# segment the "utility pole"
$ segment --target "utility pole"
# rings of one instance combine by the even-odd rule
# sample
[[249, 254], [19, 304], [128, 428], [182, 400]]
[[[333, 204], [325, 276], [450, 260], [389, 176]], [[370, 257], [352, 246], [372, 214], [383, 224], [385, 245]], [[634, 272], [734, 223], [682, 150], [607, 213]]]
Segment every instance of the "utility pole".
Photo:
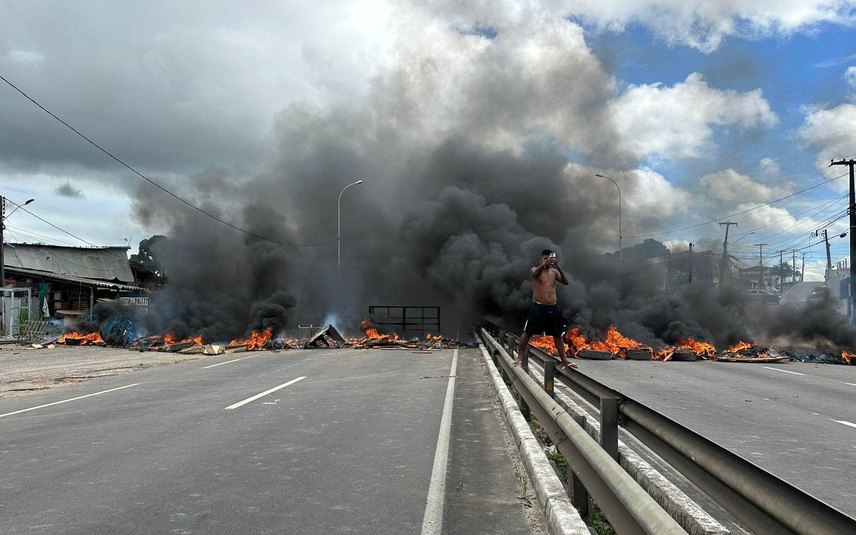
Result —
[[[831, 258], [830, 245], [829, 243], [827, 229], [822, 229], [814, 232], [814, 236], [818, 236], [822, 232], [825, 245], [826, 255], [827, 261], [826, 268], [827, 272], [831, 271], [832, 267], [831, 262]], [[828, 276], [828, 272], [825, 277]]]
[[796, 284], [796, 269], [795, 256], [796, 250], [792, 250], [792, 284]]
[[804, 282], [805, 261], [805, 252], [802, 253], [801, 273], [800, 282]]
[[[779, 267], [780, 275], [780, 281], [779, 290], [781, 293], [782, 289], [782, 286], [784, 281], [784, 277], [783, 272], [784, 274], [783, 263], [783, 250], [779, 250], [780, 256], [780, 263]], [[772, 272], [771, 274], [771, 280], [772, 278]]]
[[838, 161], [832, 160], [829, 166], [838, 165], [847, 165], [849, 168], [849, 228], [850, 250], [850, 281], [848, 285], [848, 319], [851, 324], [853, 323], [853, 285], [856, 280], [856, 187], [854, 187], [854, 166], [856, 166], [856, 160], [850, 159], [848, 160], [842, 159]]
[[763, 256], [762, 252], [763, 250], [763, 246], [767, 245], [767, 243], [759, 243], [753, 245], [759, 247], [759, 290], [763, 290]]
[[689, 261], [688, 280], [688, 284], [690, 284], [691, 286], [692, 280], [693, 268], [692, 259], [692, 255], [693, 243], [689, 242]]
[[720, 285], [721, 285], [727, 273], [730, 275], [730, 271], [726, 271], [729, 264], [727, 258], [727, 252], [728, 236], [729, 230], [731, 225], [738, 226], [738, 223], [734, 222], [727, 221], [725, 222], [720, 222], [719, 225], [721, 226], [725, 225], [726, 229], [725, 238], [723, 244], [723, 252], [720, 269]]

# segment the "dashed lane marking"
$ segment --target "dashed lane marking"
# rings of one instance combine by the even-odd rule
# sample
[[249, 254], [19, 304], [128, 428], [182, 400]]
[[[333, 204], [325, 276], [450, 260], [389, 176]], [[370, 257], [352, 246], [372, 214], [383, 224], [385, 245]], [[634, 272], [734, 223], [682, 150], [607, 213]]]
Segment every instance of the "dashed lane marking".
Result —
[[851, 423], [853, 422], [834, 420], [835, 419], [831, 420], [840, 424], [856, 428], [856, 423]]
[[274, 392], [293, 384], [298, 382], [306, 378], [306, 376], [302, 376], [280, 385], [270, 389], [261, 393], [236, 403], [225, 408], [225, 410], [233, 410], [267, 395]]
[[802, 376], [804, 376], [807, 374], [785, 370], [780, 369], [766, 366], [763, 366], [764, 368], [775, 371], [785, 373]]
[[856, 384], [852, 383], [844, 383], [847, 385], [856, 387]]
[[127, 385], [103, 391], [68, 399], [20, 410], [4, 414], [0, 414], [0, 418], [31, 411], [38, 409], [56, 405], [78, 400], [124, 389], [136, 386], [142, 383], [134, 383], [136, 384]]
[[249, 356], [236, 359], [224, 362], [211, 365], [203, 367], [202, 369], [206, 369], [215, 367], [223, 365], [240, 361], [249, 358], [251, 358], [256, 355], [251, 355], [253, 356]]

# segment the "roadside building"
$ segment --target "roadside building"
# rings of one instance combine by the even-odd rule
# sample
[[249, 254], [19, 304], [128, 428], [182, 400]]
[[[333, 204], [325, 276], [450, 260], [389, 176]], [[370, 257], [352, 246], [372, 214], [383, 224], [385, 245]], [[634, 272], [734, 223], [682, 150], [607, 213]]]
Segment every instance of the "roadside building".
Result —
[[768, 266], [754, 266], [739, 269], [739, 277], [742, 287], [747, 290], [759, 290], [767, 292], [772, 292], [779, 291], [781, 284], [781, 279], [780, 275], [774, 274], [772, 268]]
[[726, 281], [738, 281], [740, 272], [743, 265], [741, 261], [736, 257], [709, 250], [691, 252], [687, 250], [671, 253], [666, 260], [668, 287], [672, 288], [688, 284], [691, 278], [693, 284], [718, 285]]
[[[97, 301], [147, 297], [147, 291], [136, 282], [128, 260], [128, 247], [104, 247], [88, 248], [35, 244], [8, 244], [4, 245], [5, 288], [13, 287], [17, 296], [26, 295], [29, 299], [29, 306], [23, 306], [18, 302], [18, 313], [8, 315], [7, 323], [28, 318], [47, 318], [62, 319], [66, 324], [72, 323], [85, 311], [92, 308]], [[3, 306], [11, 306], [8, 302]]]

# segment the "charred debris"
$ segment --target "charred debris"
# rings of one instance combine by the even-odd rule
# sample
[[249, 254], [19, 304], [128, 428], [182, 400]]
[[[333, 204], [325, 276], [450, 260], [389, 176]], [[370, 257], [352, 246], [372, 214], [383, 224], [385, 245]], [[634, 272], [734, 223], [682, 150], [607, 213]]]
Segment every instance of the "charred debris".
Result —
[[249, 336], [219, 343], [207, 341], [200, 335], [182, 338], [171, 334], [136, 336], [136, 326], [125, 317], [114, 317], [104, 322], [99, 330], [92, 332], [75, 330], [65, 333], [56, 343], [74, 346], [99, 346], [122, 347], [132, 350], [212, 355], [250, 351], [273, 351], [328, 348], [334, 349], [341, 348], [368, 349], [375, 348], [421, 350], [434, 350], [471, 347], [477, 346], [442, 336], [429, 333], [423, 338], [414, 337], [406, 339], [394, 333], [382, 333], [369, 321], [362, 321], [363, 336], [344, 337], [334, 325], [328, 324], [311, 335], [299, 338], [277, 337], [271, 328], [251, 332]]

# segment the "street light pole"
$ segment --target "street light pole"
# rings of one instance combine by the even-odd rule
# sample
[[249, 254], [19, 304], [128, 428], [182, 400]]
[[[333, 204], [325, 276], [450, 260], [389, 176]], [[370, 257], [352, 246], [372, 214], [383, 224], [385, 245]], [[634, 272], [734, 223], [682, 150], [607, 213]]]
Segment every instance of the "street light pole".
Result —
[[619, 246], [618, 255], [619, 269], [621, 268], [622, 262], [622, 218], [621, 214], [622, 206], [622, 197], [620, 188], [616, 181], [610, 177], [605, 175], [599, 174], [595, 174], [596, 177], [605, 178], [612, 182], [616, 187], [618, 191], [618, 201], [619, 199], [618, 208], [619, 230]]
[[350, 184], [349, 184], [342, 189], [338, 197], [337, 206], [337, 277], [341, 279], [341, 198], [345, 190], [354, 185], [362, 184], [364, 180], [359, 180]]

